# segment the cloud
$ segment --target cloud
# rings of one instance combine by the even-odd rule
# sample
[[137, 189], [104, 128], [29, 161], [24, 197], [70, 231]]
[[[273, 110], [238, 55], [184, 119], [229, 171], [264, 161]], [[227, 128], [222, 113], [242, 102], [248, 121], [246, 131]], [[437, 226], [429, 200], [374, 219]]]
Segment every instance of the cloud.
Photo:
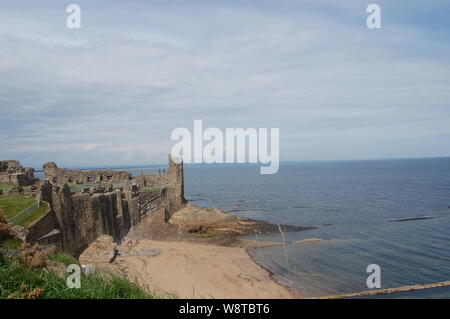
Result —
[[[65, 29], [65, 8], [54, 1], [44, 1], [42, 7], [31, 8], [7, 1], [0, 6], [0, 112], [0, 158], [16, 158], [38, 167], [44, 160], [55, 160], [63, 166], [89, 166], [156, 163], [164, 163], [172, 145], [170, 134], [175, 127], [192, 127], [194, 119], [203, 119], [206, 126], [224, 127], [280, 127], [281, 143], [286, 157], [280, 160], [426, 156], [448, 155], [450, 110], [450, 81], [449, 46], [441, 39], [447, 35], [438, 32], [444, 22], [433, 25], [415, 10], [387, 3], [381, 4], [387, 20], [380, 31], [365, 28], [365, 7], [355, 1], [330, 5], [328, 1], [282, 2], [276, 7], [264, 1], [257, 7], [246, 2], [214, 2], [198, 1], [188, 8], [180, 2], [171, 5], [164, 2], [137, 2], [132, 6], [117, 2], [81, 2], [83, 24], [80, 30]], [[423, 15], [435, 17], [439, 10], [438, 3], [433, 1]], [[364, 146], [377, 143], [371, 150]], [[413, 23], [416, 16], [420, 23]]]

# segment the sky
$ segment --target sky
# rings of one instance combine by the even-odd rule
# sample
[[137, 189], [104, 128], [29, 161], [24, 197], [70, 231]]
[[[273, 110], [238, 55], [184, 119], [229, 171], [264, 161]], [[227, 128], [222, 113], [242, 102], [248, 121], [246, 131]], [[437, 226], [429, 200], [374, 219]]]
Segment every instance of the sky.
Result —
[[[0, 4], [0, 159], [18, 159], [26, 166], [40, 167], [46, 161], [55, 161], [61, 167], [75, 167], [158, 164], [165, 163], [174, 141], [170, 140], [171, 131], [179, 127], [193, 129], [193, 120], [203, 120], [203, 127], [234, 128], [280, 128], [280, 161], [398, 158], [450, 156], [450, 1], [387, 1], [261, 0], [257, 1], [237, 0], [120, 1], [2, 0]], [[66, 27], [67, 7], [71, 2], [81, 6], [81, 29], [70, 29]], [[373, 2], [381, 6], [381, 29], [368, 29], [366, 7]]]

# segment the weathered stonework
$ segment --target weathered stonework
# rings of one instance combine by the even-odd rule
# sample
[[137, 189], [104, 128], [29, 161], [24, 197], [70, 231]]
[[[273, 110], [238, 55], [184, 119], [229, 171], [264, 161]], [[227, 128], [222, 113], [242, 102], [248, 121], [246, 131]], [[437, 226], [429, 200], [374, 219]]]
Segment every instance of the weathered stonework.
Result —
[[[59, 180], [71, 177], [86, 177], [86, 171], [81, 172], [57, 168], [53, 163], [48, 163], [43, 167], [50, 180], [40, 183], [40, 198], [50, 204], [51, 212], [34, 224], [30, 233], [30, 239], [43, 244], [52, 244], [56, 246], [62, 251], [77, 256], [91, 243], [102, 234], [110, 235], [116, 240], [122, 238], [135, 226], [148, 217], [154, 214], [162, 214], [167, 221], [175, 211], [185, 206], [183, 171], [183, 164], [177, 164], [169, 157], [169, 167], [167, 173], [154, 175], [141, 175], [133, 179], [125, 174], [114, 175], [118, 181], [123, 180], [129, 181], [125, 187], [101, 187], [97, 185], [92, 187], [86, 191], [73, 193], [67, 184], [61, 184]], [[90, 176], [105, 176], [103, 171], [89, 171]], [[144, 186], [156, 186], [155, 190], [147, 191], [139, 190]], [[52, 178], [58, 178], [57, 183]]]
[[131, 173], [125, 171], [109, 170], [73, 170], [62, 168], [57, 167], [56, 163], [52, 162], [49, 162], [43, 165], [43, 170], [48, 179], [51, 183], [60, 184], [68, 183], [71, 184], [95, 184], [95, 183], [111, 181], [112, 182], [123, 182], [130, 181], [132, 177]]
[[34, 184], [38, 180], [34, 176], [34, 168], [24, 168], [21, 166], [19, 161], [13, 160], [6, 160], [4, 161], [0, 161], [0, 184], [9, 184], [17, 186], [26, 186]]

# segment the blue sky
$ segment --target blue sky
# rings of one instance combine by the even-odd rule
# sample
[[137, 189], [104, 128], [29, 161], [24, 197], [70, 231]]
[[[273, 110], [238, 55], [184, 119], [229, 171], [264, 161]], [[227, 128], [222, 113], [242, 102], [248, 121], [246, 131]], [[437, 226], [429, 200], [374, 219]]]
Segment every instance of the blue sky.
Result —
[[[321, 0], [243, 1], [18, 1], [2, 0], [0, 5], [0, 159], [20, 159], [25, 165], [38, 166], [51, 159], [62, 166], [134, 165], [164, 163], [173, 143], [169, 135], [175, 127], [192, 128], [194, 119], [202, 119], [205, 127], [280, 127], [280, 160], [324, 160], [450, 156], [450, 1], [325, 1]], [[380, 4], [382, 12], [382, 29], [371, 30], [366, 27], [366, 6], [371, 3]], [[72, 30], [66, 28], [66, 6], [74, 2], [81, 6], [82, 29]]]

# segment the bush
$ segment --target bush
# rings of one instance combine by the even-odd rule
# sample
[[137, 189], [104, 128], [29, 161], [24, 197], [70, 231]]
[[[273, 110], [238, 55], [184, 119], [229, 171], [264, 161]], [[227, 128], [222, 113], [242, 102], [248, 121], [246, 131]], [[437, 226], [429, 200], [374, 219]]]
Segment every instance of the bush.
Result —
[[0, 208], [0, 242], [14, 237], [16, 235], [15, 234], [12, 229], [13, 225], [10, 223], [8, 221], [3, 214], [3, 209]]
[[[39, 298], [86, 299], [151, 299], [156, 298], [147, 287], [143, 287], [120, 276], [112, 274], [100, 274], [89, 276], [81, 275], [81, 289], [71, 289], [67, 287], [66, 279], [47, 269], [47, 262], [53, 251], [41, 249], [38, 244], [32, 246], [14, 237], [11, 224], [2, 216], [0, 210], [0, 299], [5, 298], [35, 299]], [[63, 254], [54, 254], [50, 259], [66, 264], [78, 264], [77, 260], [71, 256]], [[17, 249], [20, 244], [20, 257], [8, 257], [7, 249]]]
[[3, 247], [7, 249], [14, 250], [18, 250], [22, 247], [23, 243], [22, 239], [15, 237], [17, 238], [13, 238], [5, 240], [0, 244]]
[[49, 256], [53, 251], [46, 249], [41, 249], [39, 244], [35, 243], [32, 247], [29, 243], [24, 243], [21, 248], [21, 257], [28, 267], [47, 267], [47, 261]]

